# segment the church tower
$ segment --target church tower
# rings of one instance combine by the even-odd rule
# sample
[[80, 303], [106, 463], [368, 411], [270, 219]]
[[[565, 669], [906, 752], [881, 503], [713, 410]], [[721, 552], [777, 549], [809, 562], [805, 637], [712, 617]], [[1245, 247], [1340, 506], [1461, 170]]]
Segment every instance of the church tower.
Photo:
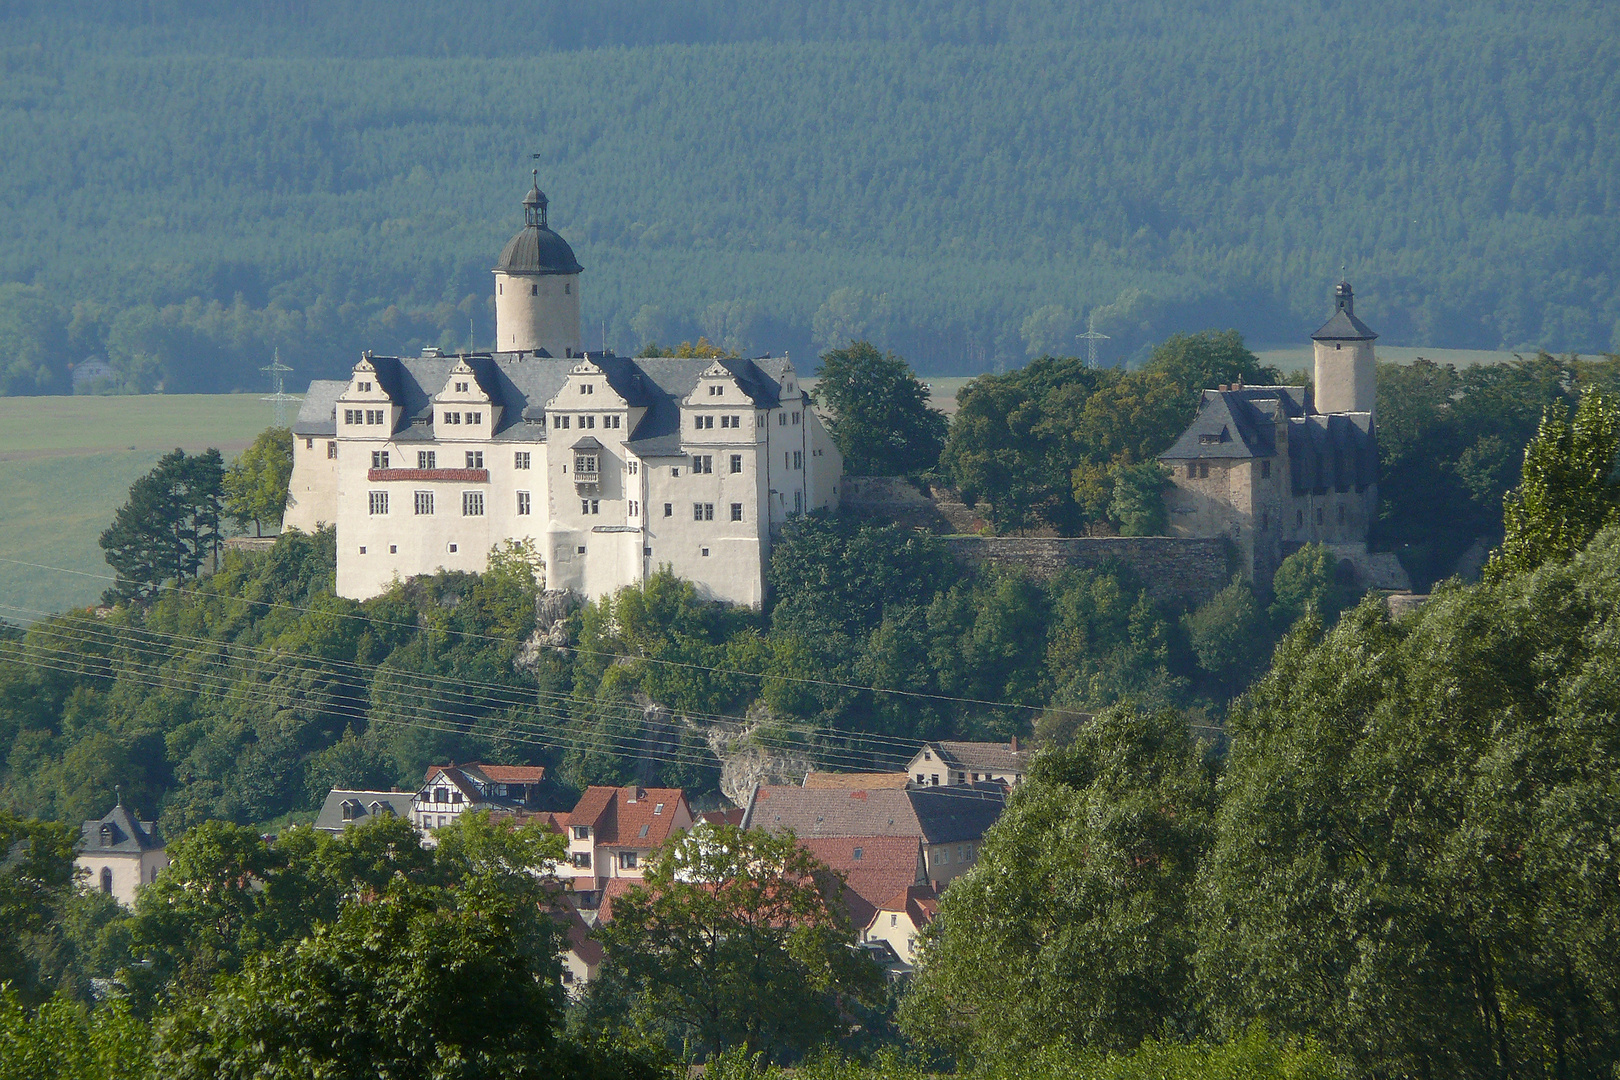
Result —
[[582, 269], [568, 243], [547, 225], [548, 200], [538, 187], [537, 169], [533, 186], [523, 201], [525, 225], [505, 246], [494, 270], [496, 289], [496, 350], [502, 352], [535, 352], [562, 359], [582, 355], [578, 281]]
[[1334, 288], [1335, 310], [1333, 316], [1313, 335], [1314, 359], [1315, 410], [1323, 414], [1346, 413], [1373, 413], [1375, 409], [1376, 387], [1376, 367], [1373, 343], [1377, 335], [1355, 316], [1353, 291], [1350, 282], [1343, 280]]

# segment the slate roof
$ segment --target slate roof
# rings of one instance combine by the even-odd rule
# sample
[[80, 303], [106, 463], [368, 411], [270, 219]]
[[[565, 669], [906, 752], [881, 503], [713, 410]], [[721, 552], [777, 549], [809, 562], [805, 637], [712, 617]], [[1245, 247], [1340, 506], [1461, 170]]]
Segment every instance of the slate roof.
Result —
[[1221, 459], [1265, 457], [1277, 454], [1275, 427], [1279, 411], [1290, 419], [1302, 418], [1312, 410], [1309, 394], [1303, 387], [1290, 386], [1240, 387], [1203, 390], [1195, 418], [1173, 446], [1160, 456], [1165, 460]]
[[806, 788], [824, 788], [847, 789], [855, 788], [874, 789], [891, 788], [904, 789], [910, 780], [908, 774], [903, 772], [887, 773], [851, 773], [812, 771], [807, 773], [802, 786]]
[[958, 770], [1011, 772], [1022, 773], [1027, 771], [1030, 754], [1028, 750], [1016, 750], [1008, 743], [967, 742], [943, 740], [927, 743], [945, 763]]
[[1341, 308], [1320, 328], [1312, 336], [1313, 340], [1375, 340], [1378, 335], [1350, 311]]
[[649, 848], [666, 841], [674, 829], [674, 823], [684, 799], [684, 791], [679, 788], [612, 787], [591, 785], [565, 820], [568, 825], [591, 825], [593, 845]]
[[317, 380], [311, 382], [304, 395], [292, 427], [294, 434], [300, 436], [332, 436], [336, 434], [335, 408], [337, 400], [348, 386], [347, 380]]
[[[373, 805], [378, 804], [389, 809], [396, 816], [409, 820], [414, 794], [409, 792], [332, 789], [328, 794], [314, 824], [316, 829], [330, 833], [340, 833], [349, 826], [362, 823], [374, 817]], [[353, 818], [345, 821], [342, 811], [343, 803], [350, 800], [358, 802], [358, 811]]]
[[534, 275], [568, 275], [581, 273], [583, 269], [567, 241], [548, 226], [527, 225], [510, 239], [499, 256], [494, 270], [502, 273]]
[[[491, 436], [496, 440], [545, 440], [544, 406], [561, 390], [574, 367], [586, 358], [603, 370], [608, 382], [632, 407], [646, 409], [626, 443], [641, 458], [683, 456], [679, 403], [696, 388], [701, 373], [717, 362], [713, 359], [661, 357], [635, 359], [599, 353], [571, 359], [504, 352], [467, 356], [368, 357], [376, 370], [376, 382], [401, 409], [402, 421], [391, 434], [396, 442], [434, 440], [433, 396], [442, 391], [457, 363], [465, 361], [501, 415]], [[757, 409], [780, 407], [779, 380], [788, 363], [784, 358], [718, 360], [737, 379], [739, 387]], [[312, 381], [293, 427], [295, 435], [307, 437], [336, 434], [335, 403], [348, 385], [347, 381]]]
[[868, 926], [882, 900], [926, 878], [922, 863], [920, 837], [866, 836], [862, 837], [825, 837], [804, 839], [799, 842], [818, 859], [845, 876], [844, 903], [856, 928]]
[[978, 840], [996, 820], [1005, 804], [1006, 790], [995, 782], [967, 785], [897, 789], [852, 789], [762, 785], [753, 792], [742, 826], [775, 832], [791, 831], [800, 838], [876, 836], [919, 837], [930, 844]]
[[[84, 852], [131, 854], [139, 854], [144, 851], [163, 849], [164, 842], [155, 822], [142, 822], [119, 802], [104, 818], [82, 822], [79, 849]], [[103, 825], [108, 827], [104, 834]]]

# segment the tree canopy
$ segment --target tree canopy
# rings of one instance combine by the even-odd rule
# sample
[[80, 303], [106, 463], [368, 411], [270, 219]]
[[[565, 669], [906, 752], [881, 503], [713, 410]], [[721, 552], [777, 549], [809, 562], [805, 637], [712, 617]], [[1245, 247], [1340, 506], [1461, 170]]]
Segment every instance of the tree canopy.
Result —
[[178, 448], [162, 457], [156, 467], [131, 486], [129, 498], [99, 539], [109, 565], [117, 574], [117, 582], [108, 592], [108, 599], [151, 598], [166, 581], [182, 582], [198, 575], [204, 563], [217, 558], [221, 536], [223, 460], [217, 449], [190, 456]]
[[272, 428], [261, 433], [255, 440], [230, 466], [224, 474], [222, 489], [226, 511], [240, 528], [252, 523], [256, 536], [262, 536], [265, 524], [279, 526], [286, 503], [293, 458], [292, 435], [290, 429]]
[[885, 354], [866, 341], [853, 341], [846, 347], [822, 353], [814, 394], [817, 403], [831, 412], [831, 434], [844, 459], [845, 472], [856, 475], [902, 475], [930, 471], [937, 465], [948, 427], [944, 415], [928, 405], [929, 391], [904, 360], [892, 352]]

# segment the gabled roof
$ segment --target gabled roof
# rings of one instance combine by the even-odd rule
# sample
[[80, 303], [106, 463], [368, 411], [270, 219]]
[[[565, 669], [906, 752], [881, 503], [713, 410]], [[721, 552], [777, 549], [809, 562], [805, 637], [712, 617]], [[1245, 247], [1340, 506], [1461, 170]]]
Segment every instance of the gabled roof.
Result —
[[812, 771], [807, 773], [802, 786], [806, 788], [866, 789], [870, 790], [891, 788], [904, 789], [910, 779], [905, 772], [886, 773], [849, 773]]
[[1174, 445], [1159, 456], [1163, 460], [1225, 459], [1273, 456], [1277, 453], [1276, 424], [1279, 414], [1293, 419], [1308, 414], [1309, 404], [1304, 388], [1289, 386], [1240, 387], [1203, 390], [1196, 416]]
[[937, 755], [948, 764], [957, 769], [1024, 773], [1027, 769], [1030, 755], [1027, 750], [1014, 749], [1011, 744], [999, 742], [973, 742], [941, 740], [926, 744], [934, 748]]
[[826, 789], [761, 785], [755, 789], [744, 819], [744, 828], [758, 828], [773, 832], [791, 831], [802, 840], [823, 837], [918, 837], [931, 844], [977, 840], [995, 822], [1005, 804], [1006, 789], [994, 782], [965, 785], [898, 789]]
[[599, 926], [612, 921], [613, 915], [613, 902], [634, 888], [644, 887], [644, 881], [639, 878], [610, 878], [605, 883], [598, 902], [596, 922]]
[[[394, 815], [409, 820], [415, 793], [394, 791], [376, 791], [341, 789], [332, 789], [328, 794], [314, 824], [314, 828], [331, 833], [339, 833], [349, 826], [371, 820], [379, 813], [372, 807], [385, 808]], [[357, 814], [347, 819], [343, 815], [343, 803], [352, 801], [357, 805]]]
[[475, 803], [488, 801], [471, 778], [464, 774], [460, 768], [453, 766], [436, 766], [428, 770], [424, 788], [431, 787], [440, 780], [451, 785], [462, 792], [463, 796], [468, 802]]
[[873, 926], [876, 920], [884, 914], [892, 912], [906, 914], [915, 926], [919, 928], [931, 922], [937, 913], [937, 895], [930, 883], [925, 882], [910, 885], [877, 906], [872, 918], [865, 925], [868, 930]]
[[150, 823], [142, 822], [119, 803], [102, 818], [83, 822], [81, 827], [80, 850], [85, 852], [135, 854], [150, 850], [161, 850], [165, 845], [155, 822]]
[[590, 825], [593, 831], [592, 844], [641, 848], [651, 848], [665, 841], [674, 830], [680, 808], [684, 807], [684, 791], [679, 788], [612, 787], [591, 785], [567, 817], [567, 825]]
[[886, 898], [926, 878], [920, 838], [914, 837], [867, 836], [863, 837], [825, 837], [804, 839], [799, 842], [818, 859], [845, 876], [844, 903], [856, 928], [868, 926], [878, 905]]
[[490, 780], [501, 783], [538, 783], [543, 781], [545, 776], [545, 768], [541, 766], [496, 765], [479, 763], [464, 768], [474, 769]]
[[[590, 353], [586, 358], [549, 358], [526, 353], [495, 352], [464, 356], [368, 357], [378, 383], [401, 410], [401, 423], [391, 433], [396, 441], [430, 441], [433, 437], [433, 399], [444, 387], [458, 363], [465, 363], [501, 414], [491, 434], [494, 439], [544, 440], [544, 408], [563, 388], [576, 365], [586, 359], [603, 371], [611, 387], [632, 407], [646, 410], [626, 440], [630, 449], [642, 457], [681, 456], [680, 403], [696, 387], [701, 373], [717, 361], [706, 358], [632, 358]], [[306, 437], [336, 434], [334, 407], [349, 381], [312, 381], [294, 425], [295, 434]], [[774, 408], [780, 405], [777, 377], [771, 372], [785, 369], [786, 360], [727, 359], [722, 361], [756, 408]]]

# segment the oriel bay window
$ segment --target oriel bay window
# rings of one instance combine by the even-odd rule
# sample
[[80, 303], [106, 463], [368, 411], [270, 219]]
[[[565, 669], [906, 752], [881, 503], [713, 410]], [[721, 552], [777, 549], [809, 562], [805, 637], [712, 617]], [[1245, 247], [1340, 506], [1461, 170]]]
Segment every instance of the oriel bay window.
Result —
[[591, 453], [576, 453], [574, 460], [575, 483], [595, 483], [598, 479], [598, 455]]

